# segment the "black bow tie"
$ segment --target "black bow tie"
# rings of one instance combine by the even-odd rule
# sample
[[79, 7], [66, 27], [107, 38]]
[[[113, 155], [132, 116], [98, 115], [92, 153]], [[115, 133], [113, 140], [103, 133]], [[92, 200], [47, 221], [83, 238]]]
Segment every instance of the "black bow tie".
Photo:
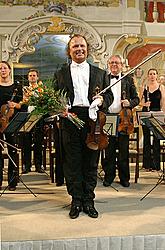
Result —
[[111, 75], [111, 79], [116, 78], [118, 81], [119, 77], [118, 75], [117, 75]]

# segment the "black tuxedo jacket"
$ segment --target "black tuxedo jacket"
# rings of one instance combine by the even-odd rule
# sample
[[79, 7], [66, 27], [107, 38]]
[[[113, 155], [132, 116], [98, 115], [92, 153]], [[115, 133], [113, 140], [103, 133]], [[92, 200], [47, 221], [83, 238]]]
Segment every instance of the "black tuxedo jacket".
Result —
[[[133, 108], [139, 104], [140, 99], [139, 99], [137, 91], [132, 77], [128, 76], [124, 77], [121, 81], [121, 95], [123, 95], [122, 94], [124, 90], [126, 94], [126, 99], [128, 99], [130, 103], [130, 108]], [[109, 79], [109, 83], [111, 79], [111, 74], [108, 75]], [[120, 99], [123, 99], [123, 96], [120, 97], [122, 98]]]
[[[63, 89], [67, 92], [67, 96], [70, 100], [71, 105], [73, 104], [74, 98], [74, 93], [73, 84], [71, 76], [70, 65], [67, 64], [62, 67], [59, 71], [54, 74], [53, 84], [55, 89]], [[88, 99], [90, 104], [91, 104], [93, 100], [92, 98], [95, 94], [96, 88], [99, 87], [100, 91], [109, 86], [109, 82], [107, 72], [97, 67], [90, 64], [90, 75], [89, 82]], [[113, 95], [111, 90], [110, 88], [102, 95], [104, 98], [103, 104], [100, 108], [103, 112], [107, 112], [109, 106], [112, 104], [113, 100]]]

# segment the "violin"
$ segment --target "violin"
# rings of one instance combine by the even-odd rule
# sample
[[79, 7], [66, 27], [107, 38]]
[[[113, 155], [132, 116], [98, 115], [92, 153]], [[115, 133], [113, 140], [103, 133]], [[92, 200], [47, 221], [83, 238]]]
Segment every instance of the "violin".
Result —
[[98, 116], [96, 122], [95, 122], [92, 120], [91, 119], [89, 123], [91, 128], [91, 129], [90, 133], [87, 134], [87, 138], [86, 141], [87, 147], [93, 150], [101, 150], [105, 149], [108, 145], [109, 141], [108, 140], [108, 135], [105, 133], [104, 132], [103, 128], [105, 124], [106, 120], [106, 114], [104, 112], [100, 111], [98, 111], [97, 116]]
[[[4, 131], [7, 127], [9, 123], [9, 119], [13, 116], [14, 112], [14, 108], [10, 108], [8, 104], [4, 104], [1, 106], [0, 113], [0, 133], [3, 133]], [[14, 101], [13, 100], [16, 95], [17, 91], [17, 89], [15, 89], [10, 100], [10, 101]]]
[[[118, 130], [119, 132], [123, 132], [124, 134], [129, 135], [133, 133], [134, 129], [133, 118], [133, 114], [131, 109], [127, 107], [123, 107], [120, 112], [119, 115], [119, 121]], [[127, 92], [123, 91], [123, 100], [127, 99], [126, 98], [126, 93]]]
[[[87, 138], [86, 141], [87, 147], [93, 150], [101, 150], [105, 149], [108, 145], [109, 141], [108, 140], [108, 135], [104, 133], [104, 132], [103, 128], [106, 122], [106, 115], [104, 112], [100, 111], [97, 112], [97, 117], [96, 122], [90, 119], [89, 124], [91, 129], [90, 133], [87, 134]], [[94, 91], [93, 95], [97, 95], [99, 92], [101, 87], [97, 86]]]

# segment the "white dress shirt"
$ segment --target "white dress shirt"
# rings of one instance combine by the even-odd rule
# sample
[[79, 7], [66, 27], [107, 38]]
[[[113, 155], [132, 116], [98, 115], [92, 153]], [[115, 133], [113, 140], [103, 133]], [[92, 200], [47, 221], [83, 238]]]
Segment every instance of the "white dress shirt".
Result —
[[78, 106], [89, 107], [88, 95], [89, 83], [89, 65], [85, 60], [83, 63], [79, 64], [75, 63], [77, 62], [72, 61], [71, 66], [71, 75], [73, 84], [74, 92], [74, 97], [73, 106]]
[[[121, 81], [118, 82], [118, 83], [114, 85], [111, 89], [114, 96], [114, 100], [112, 104], [111, 105], [108, 110], [110, 114], [111, 113], [119, 113], [121, 110]], [[111, 86], [117, 81], [116, 78], [114, 78], [110, 80], [110, 84]], [[119, 75], [119, 79], [121, 76], [121, 72]]]

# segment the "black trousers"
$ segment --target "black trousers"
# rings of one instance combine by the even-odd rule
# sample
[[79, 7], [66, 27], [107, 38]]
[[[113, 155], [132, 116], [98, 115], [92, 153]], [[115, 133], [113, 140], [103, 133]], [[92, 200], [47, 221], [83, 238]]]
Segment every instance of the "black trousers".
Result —
[[[16, 165], [17, 159], [17, 150], [12, 147], [7, 145], [7, 147], [8, 153], [11, 158], [8, 159], [8, 185], [11, 187], [15, 187], [17, 185], [19, 170], [19, 166]], [[3, 177], [3, 171], [4, 163], [3, 159], [2, 154], [3, 147], [1, 145], [0, 150], [0, 185], [2, 185]], [[7, 133], [6, 135], [5, 133], [6, 141], [8, 143], [14, 146], [15, 144], [15, 137], [11, 134]], [[3, 135], [1, 134], [0, 138], [3, 139]], [[14, 163], [12, 161], [13, 159]]]
[[150, 130], [147, 126], [143, 125], [142, 127], [143, 133], [143, 167], [147, 169], [151, 169], [160, 170], [160, 141], [156, 138], [154, 134], [152, 135], [153, 139], [153, 144], [151, 141], [151, 134]]
[[34, 161], [35, 169], [37, 170], [41, 168], [43, 161], [43, 145], [44, 135], [43, 128], [43, 124], [42, 120], [38, 122], [37, 123], [31, 132], [25, 133], [24, 132], [23, 151], [23, 164], [25, 165], [25, 169], [28, 170], [32, 169], [31, 168], [32, 162], [32, 154], [31, 156], [32, 149], [32, 145], [33, 143], [34, 155]]
[[87, 147], [85, 142], [87, 135], [89, 131], [88, 122], [88, 108], [75, 107], [71, 111], [77, 114], [79, 118], [86, 122], [82, 129], [78, 129], [73, 123], [64, 118], [62, 122], [62, 135], [64, 154], [63, 163], [63, 167], [67, 188], [68, 193], [72, 196], [72, 203], [79, 205], [82, 203], [85, 204], [89, 204], [93, 203], [95, 196], [94, 190], [96, 186], [97, 182], [97, 165], [98, 151], [91, 150]]
[[56, 183], [60, 183], [63, 184], [64, 182], [63, 164], [63, 151], [62, 138], [61, 129], [58, 128], [57, 123], [55, 123], [54, 126], [54, 139], [55, 155], [55, 181]]
[[[118, 173], [120, 181], [128, 181], [130, 180], [129, 161], [129, 135], [119, 134], [118, 137], [113, 136], [109, 136], [109, 144], [107, 148], [102, 153], [101, 161], [103, 170], [104, 170], [105, 174], [105, 181], [112, 183], [116, 176], [116, 166], [118, 169]], [[118, 148], [118, 154], [116, 151]]]

